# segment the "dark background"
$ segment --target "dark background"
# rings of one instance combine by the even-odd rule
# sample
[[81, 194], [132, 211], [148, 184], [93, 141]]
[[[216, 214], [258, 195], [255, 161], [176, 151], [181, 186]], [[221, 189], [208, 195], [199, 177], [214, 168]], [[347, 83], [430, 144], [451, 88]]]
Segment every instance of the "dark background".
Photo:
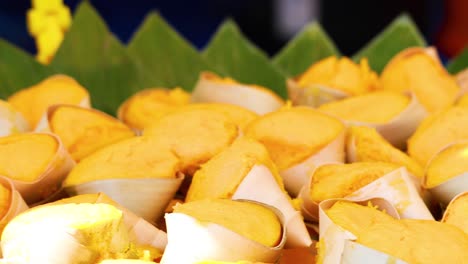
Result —
[[[468, 0], [390, 0], [386, 1], [364, 0], [222, 0], [130, 0], [94, 0], [90, 1], [104, 18], [113, 32], [124, 42], [128, 41], [147, 13], [152, 10], [157, 10], [184, 36], [200, 49], [204, 47], [220, 22], [226, 17], [231, 17], [238, 23], [245, 34], [262, 49], [271, 55], [275, 54], [307, 20], [318, 19], [343, 54], [348, 55], [353, 54], [403, 11], [409, 13], [415, 21], [429, 44], [435, 44], [445, 58], [455, 55], [468, 41]], [[26, 27], [26, 12], [31, 6], [31, 0], [0, 0], [0, 36], [30, 52], [35, 53], [34, 40], [28, 35]], [[65, 4], [73, 10], [81, 0], [64, 0]], [[284, 31], [281, 26], [293, 21], [293, 26]], [[287, 12], [287, 8], [293, 11]]]

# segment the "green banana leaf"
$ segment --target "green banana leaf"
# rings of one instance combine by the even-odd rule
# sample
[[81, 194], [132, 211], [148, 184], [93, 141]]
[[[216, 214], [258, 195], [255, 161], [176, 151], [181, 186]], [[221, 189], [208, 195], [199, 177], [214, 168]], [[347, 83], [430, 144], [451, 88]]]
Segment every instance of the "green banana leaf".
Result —
[[93, 7], [86, 0], [79, 5], [76, 11], [71, 29], [66, 35], [63, 42], [51, 64], [57, 71], [71, 76], [88, 89], [91, 95], [91, 102], [94, 107], [108, 113], [114, 114], [119, 105], [127, 98], [135, 92], [143, 88], [142, 80], [146, 74], [139, 68], [127, 52], [127, 49], [109, 31], [105, 23]]
[[10, 44], [4, 40], [0, 38], [0, 97], [5, 99], [12, 94], [17, 91], [35, 84], [39, 82], [48, 76], [54, 73], [54, 69], [43, 65], [36, 61], [34, 57]]
[[413, 46], [425, 46], [426, 42], [419, 31], [416, 25], [408, 15], [403, 14], [398, 17], [379, 34], [375, 37], [356, 54], [352, 57], [355, 61], [359, 61], [362, 57], [367, 57], [371, 68], [380, 73], [391, 58], [404, 49]]
[[331, 39], [323, 29], [319, 23], [314, 22], [307, 25], [291, 40], [285, 46], [273, 59], [273, 63], [286, 73], [289, 76], [296, 76], [304, 72], [312, 64], [324, 58], [335, 55], [339, 57], [340, 53]]
[[203, 59], [195, 48], [181, 36], [157, 13], [150, 13], [133, 37], [128, 46], [129, 53], [140, 63], [140, 68], [146, 69], [152, 78], [144, 84], [147, 86], [159, 86], [171, 88], [176, 86], [180, 86], [186, 90], [191, 91], [197, 80], [201, 71], [214, 71], [213, 67], [209, 66], [207, 62]]
[[270, 61], [266, 54], [253, 45], [249, 40], [244, 37], [233, 20], [228, 19], [220, 26], [203, 53], [204, 58], [219, 71], [241, 82], [245, 83], [262, 85], [271, 89], [283, 98], [286, 98], [286, 91], [285, 76]]
[[447, 66], [448, 73], [455, 74], [467, 68], [468, 68], [468, 46], [464, 48], [461, 53], [457, 55], [454, 59], [451, 60]]

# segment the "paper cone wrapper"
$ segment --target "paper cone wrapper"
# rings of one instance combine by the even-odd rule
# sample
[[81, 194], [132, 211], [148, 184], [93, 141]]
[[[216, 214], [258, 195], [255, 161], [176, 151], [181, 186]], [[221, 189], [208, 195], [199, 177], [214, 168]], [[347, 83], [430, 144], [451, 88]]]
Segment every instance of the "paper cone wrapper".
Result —
[[266, 89], [262, 89], [239, 83], [225, 83], [211, 80], [217, 75], [207, 72], [202, 72], [200, 77], [192, 93], [191, 101], [197, 103], [209, 102], [225, 103], [237, 105], [243, 107], [261, 115], [274, 111], [280, 108], [284, 105], [284, 101], [280, 97], [270, 90]]
[[326, 103], [343, 99], [350, 96], [350, 95], [342, 91], [318, 84], [313, 84], [303, 88], [298, 85], [295, 79], [288, 79], [287, 82], [288, 98], [292, 101], [293, 105], [303, 105], [307, 106], [316, 107]]
[[242, 199], [255, 201], [272, 206], [279, 210], [284, 217], [284, 222], [286, 233], [286, 248], [307, 247], [311, 245], [312, 241], [303, 220], [301, 213], [295, 210], [288, 195], [282, 191], [270, 170], [265, 165], [255, 165], [245, 177], [238, 187], [231, 199]]
[[351, 241], [347, 239], [344, 244], [344, 248], [341, 263], [358, 264], [386, 264], [390, 263], [395, 264], [408, 264], [404, 261], [395, 257], [374, 249], [365, 246], [356, 242]]
[[386, 140], [396, 147], [401, 149], [405, 148], [407, 139], [413, 134], [421, 122], [428, 114], [428, 113], [423, 106], [418, 100], [416, 96], [412, 93], [408, 96], [410, 96], [410, 101], [407, 107], [398, 115], [388, 122], [384, 124], [376, 124], [363, 122], [353, 121], [343, 121], [349, 126], [363, 126], [372, 127], [376, 129]]
[[[430, 192], [423, 187], [423, 179], [414, 175], [408, 171], [407, 172], [408, 176], [409, 175], [420, 195], [428, 206], [432, 205], [433, 199], [433, 198]], [[346, 159], [348, 163], [351, 163], [358, 162], [356, 155], [357, 151], [356, 150], [355, 140], [354, 137], [350, 139], [346, 145]]]
[[[165, 215], [168, 238], [168, 244], [161, 260], [161, 264], [173, 264], [175, 263], [194, 264], [204, 260], [208, 260], [229, 261], [234, 262], [243, 260], [244, 261], [274, 263], [278, 261], [281, 255], [281, 251], [286, 241], [286, 234], [283, 215], [275, 208], [271, 207], [281, 221], [283, 228], [282, 237], [280, 243], [275, 247], [268, 247], [238, 234], [220, 225], [213, 223], [203, 223], [190, 216], [180, 213], [171, 213]], [[245, 201], [249, 203], [254, 201]]]
[[74, 167], [75, 163], [63, 145], [60, 139], [56, 135], [49, 133], [44, 133], [53, 137], [57, 141], [58, 145], [55, 156], [51, 160], [44, 172], [34, 181], [28, 182], [11, 179], [12, 183], [27, 203], [30, 204], [36, 203], [48, 198], [59, 190], [63, 180], [68, 174], [70, 170]]
[[392, 204], [395, 207], [402, 218], [430, 220], [435, 220], [424, 202], [415, 186], [414, 182], [408, 174], [406, 169], [402, 167], [387, 174], [373, 182], [356, 191], [345, 198], [353, 200], [361, 200], [375, 198], [381, 198], [386, 200]]
[[[320, 227], [320, 243], [319, 245], [324, 251], [322, 255], [323, 259], [323, 264], [358, 263], [390, 263], [388, 262], [381, 262], [382, 260], [395, 259], [395, 257], [389, 256], [387, 254], [374, 250], [362, 245], [355, 246], [356, 243], [348, 245], [346, 244], [355, 240], [356, 240], [356, 236], [348, 231], [343, 229], [332, 221], [325, 212], [325, 211], [333, 206], [338, 201], [349, 199], [330, 199], [320, 203], [319, 207]], [[366, 206], [370, 202], [381, 210], [385, 210], [386, 213], [399, 220], [399, 216], [397, 210], [387, 201], [381, 198], [371, 198], [373, 199], [354, 200], [353, 202]], [[367, 259], [363, 260], [363, 256], [367, 256]]]
[[90, 194], [103, 192], [119, 204], [133, 212], [151, 223], [156, 223], [163, 215], [165, 209], [174, 196], [182, 182], [184, 175], [178, 174], [176, 178], [158, 178], [136, 179], [108, 179], [95, 181], [81, 184], [64, 188], [71, 196], [81, 194]]
[[0, 220], [0, 236], [3, 231], [4, 228], [10, 220], [11, 220], [16, 216], [22, 212], [28, 209], [28, 206], [21, 196], [20, 194], [15, 188], [12, 182], [9, 178], [1, 176], [0, 177], [0, 184], [1, 184], [10, 191], [10, 203], [8, 209], [6, 213]]
[[29, 124], [21, 113], [15, 110], [11, 107], [7, 103], [0, 100], [0, 136], [7, 136], [12, 134], [25, 132], [30, 130]]
[[[111, 205], [117, 208], [122, 211], [123, 215], [123, 221], [129, 232], [131, 241], [139, 245], [145, 245], [153, 247], [163, 251], [167, 244], [167, 237], [166, 233], [152, 225], [148, 222], [113, 200], [108, 196], [101, 192], [95, 194], [93, 196], [74, 201], [60, 200], [53, 203], [52, 204], [59, 204], [76, 202], [81, 203], [103, 203]], [[47, 206], [51, 204], [44, 204], [43, 206]]]
[[345, 160], [344, 144], [345, 138], [345, 132], [342, 132], [331, 142], [319, 151], [300, 163], [293, 166], [280, 172], [284, 182], [286, 190], [294, 197], [298, 195], [302, 187], [307, 184], [312, 174], [316, 167], [323, 164], [334, 163], [343, 163]]
[[465, 69], [457, 74], [456, 75], [455, 77], [458, 85], [460, 86], [460, 91], [458, 96], [460, 97], [468, 93], [468, 68]]
[[[430, 188], [423, 186], [428, 189], [431, 194], [433, 199], [442, 204], [445, 205], [449, 204], [451, 200], [455, 198], [458, 195], [464, 192], [468, 192], [468, 171], [461, 174], [450, 179], [434, 187]], [[425, 169], [425, 174], [427, 177], [427, 170], [430, 165], [435, 158], [441, 153], [448, 149], [453, 145], [458, 143], [467, 142], [466, 140], [463, 140], [451, 143], [444, 147], [439, 151], [429, 160], [428, 164]], [[424, 179], [424, 183], [427, 181]]]
[[447, 218], [451, 212], [452, 208], [451, 208], [453, 204], [458, 200], [456, 199], [461, 199], [463, 197], [468, 196], [468, 191], [466, 191], [461, 193], [460, 193], [451, 200], [448, 204], [442, 218], [441, 222], [446, 222], [447, 220]]

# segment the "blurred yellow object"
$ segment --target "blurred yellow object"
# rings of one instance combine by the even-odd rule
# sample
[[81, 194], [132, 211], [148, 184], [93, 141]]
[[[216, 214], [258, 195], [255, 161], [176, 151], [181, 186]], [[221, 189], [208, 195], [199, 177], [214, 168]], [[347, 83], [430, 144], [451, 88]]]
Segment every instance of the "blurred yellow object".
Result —
[[310, 66], [298, 79], [298, 83], [300, 87], [305, 88], [311, 85], [321, 85], [344, 92], [350, 95], [358, 95], [375, 90], [378, 86], [378, 79], [376, 73], [370, 69], [367, 59], [362, 59], [358, 65], [346, 57], [338, 58], [333, 56], [324, 59]]
[[63, 4], [63, 0], [32, 0], [32, 9], [28, 10], [27, 15], [27, 20], [28, 30], [31, 36], [35, 37], [38, 53], [37, 58], [41, 63], [46, 64], [50, 63], [61, 43], [65, 32], [67, 31], [71, 24], [71, 15], [70, 10], [67, 6]]
[[468, 94], [464, 94], [466, 95], [461, 96], [457, 102], [458, 107], [459, 106], [463, 106], [468, 107]]

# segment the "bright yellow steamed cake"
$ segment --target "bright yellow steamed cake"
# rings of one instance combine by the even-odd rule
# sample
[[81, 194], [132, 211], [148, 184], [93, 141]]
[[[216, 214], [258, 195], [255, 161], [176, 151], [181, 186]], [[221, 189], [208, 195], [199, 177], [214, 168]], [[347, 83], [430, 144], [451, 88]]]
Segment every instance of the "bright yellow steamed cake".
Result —
[[280, 171], [286, 169], [303, 161], [319, 151], [338, 137], [344, 130], [344, 125], [337, 119], [321, 113], [311, 108], [305, 107], [295, 107], [284, 109], [264, 115], [255, 120], [246, 128], [245, 135], [257, 140], [265, 146], [269, 152], [270, 156], [277, 166]]
[[49, 120], [49, 126], [51, 131], [59, 136], [65, 146], [75, 161], [79, 161], [92, 153], [98, 149], [126, 138], [134, 137], [134, 133], [130, 128], [116, 119], [96, 110], [67, 105], [63, 105], [56, 108], [50, 113]]
[[40, 133], [30, 133], [26, 134], [20, 134], [4, 137], [0, 137], [0, 175], [2, 175], [18, 181], [32, 182], [38, 179], [46, 170], [55, 157], [58, 150], [59, 144], [56, 139], [52, 135]]
[[9, 97], [8, 102], [21, 112], [28, 121], [31, 128], [34, 128], [47, 110], [48, 107], [57, 104], [64, 104], [79, 105], [85, 100], [89, 100], [89, 95], [86, 89], [72, 78], [65, 75], [54, 75], [33, 86], [21, 90]]
[[280, 242], [282, 235], [282, 229], [281, 224], [277, 216], [269, 209], [255, 203], [239, 201], [234, 201], [226, 199], [207, 199], [176, 205], [174, 208], [174, 213], [180, 213], [188, 215], [196, 219], [202, 223], [214, 223], [222, 226], [247, 238], [269, 247], [274, 247]]

